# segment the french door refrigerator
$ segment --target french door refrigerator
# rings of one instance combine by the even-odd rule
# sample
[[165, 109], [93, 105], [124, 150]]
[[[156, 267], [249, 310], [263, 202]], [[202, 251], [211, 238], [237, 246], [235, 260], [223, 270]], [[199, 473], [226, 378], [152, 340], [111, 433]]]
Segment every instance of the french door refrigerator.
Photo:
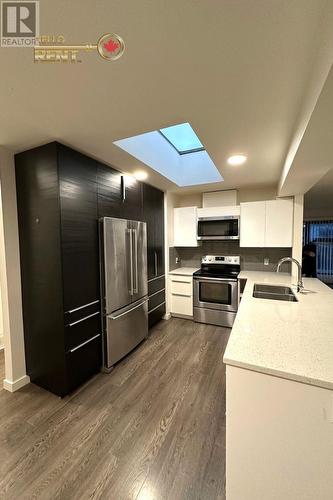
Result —
[[146, 223], [115, 218], [105, 217], [100, 220], [101, 256], [102, 313], [103, 323], [103, 344], [104, 368], [107, 372], [116, 363], [148, 336], [148, 295], [147, 272], [147, 246]]

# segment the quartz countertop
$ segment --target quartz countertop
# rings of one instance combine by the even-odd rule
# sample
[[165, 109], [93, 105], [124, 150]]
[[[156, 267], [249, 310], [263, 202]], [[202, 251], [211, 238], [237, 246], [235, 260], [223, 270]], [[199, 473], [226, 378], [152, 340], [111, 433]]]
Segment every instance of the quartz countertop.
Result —
[[[304, 293], [296, 293], [295, 281], [289, 274], [268, 272], [242, 271], [239, 275], [240, 279], [247, 279], [238, 311], [224, 356], [224, 362], [227, 364], [333, 390], [333, 291], [319, 280], [311, 278], [303, 278], [305, 289]], [[252, 296], [254, 283], [261, 283], [291, 286], [297, 297], [298, 302], [287, 302], [256, 298]]]
[[192, 276], [194, 272], [196, 272], [199, 268], [184, 267], [180, 267], [169, 272], [169, 274], [174, 275]]

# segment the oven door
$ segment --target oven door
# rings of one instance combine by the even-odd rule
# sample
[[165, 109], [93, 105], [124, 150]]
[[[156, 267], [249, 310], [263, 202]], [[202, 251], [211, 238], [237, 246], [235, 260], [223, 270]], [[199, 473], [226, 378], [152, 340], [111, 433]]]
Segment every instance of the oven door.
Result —
[[239, 239], [239, 217], [229, 216], [231, 217], [207, 217], [198, 219], [197, 228], [197, 240], [218, 240], [235, 239]]
[[194, 307], [210, 308], [211, 309], [227, 311], [237, 311], [238, 303], [238, 280], [233, 280], [218, 278], [198, 277], [194, 277], [193, 282], [194, 293], [193, 294], [193, 303]]

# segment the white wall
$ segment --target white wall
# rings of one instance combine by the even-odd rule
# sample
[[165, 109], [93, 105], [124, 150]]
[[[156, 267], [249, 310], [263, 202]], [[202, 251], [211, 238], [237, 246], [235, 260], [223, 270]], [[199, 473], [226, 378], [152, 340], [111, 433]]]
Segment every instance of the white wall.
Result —
[[0, 170], [1, 202], [2, 210], [0, 222], [0, 276], [3, 317], [5, 353], [5, 375], [4, 388], [10, 391], [15, 391], [30, 381], [26, 373], [23, 327], [20, 268], [18, 231], [14, 159], [13, 154], [4, 148], [0, 147]]
[[[277, 195], [277, 190], [275, 186], [264, 186], [266, 187], [254, 188], [243, 188], [238, 190], [237, 196], [237, 200], [238, 204], [242, 202], [259, 201], [267, 200], [271, 199], [275, 199]], [[196, 192], [194, 193], [184, 193], [186, 194], [173, 193], [174, 195], [175, 207], [182, 207], [193, 206], [202, 207], [202, 192]]]
[[[302, 258], [303, 236], [303, 211], [304, 195], [296, 195], [294, 198], [294, 219], [293, 236], [293, 240], [292, 257], [302, 264]], [[295, 278], [298, 272], [297, 266], [293, 263], [292, 270], [292, 274]]]

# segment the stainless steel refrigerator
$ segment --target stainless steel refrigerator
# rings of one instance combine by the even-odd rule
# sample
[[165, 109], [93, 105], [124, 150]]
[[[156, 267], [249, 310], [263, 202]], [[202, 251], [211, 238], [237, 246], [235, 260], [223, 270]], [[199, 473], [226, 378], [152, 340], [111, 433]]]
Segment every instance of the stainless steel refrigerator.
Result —
[[147, 272], [147, 246], [146, 223], [122, 219], [106, 217], [100, 220], [101, 257], [102, 315], [103, 321], [103, 340], [104, 368], [108, 371], [116, 363], [148, 336], [148, 295]]

